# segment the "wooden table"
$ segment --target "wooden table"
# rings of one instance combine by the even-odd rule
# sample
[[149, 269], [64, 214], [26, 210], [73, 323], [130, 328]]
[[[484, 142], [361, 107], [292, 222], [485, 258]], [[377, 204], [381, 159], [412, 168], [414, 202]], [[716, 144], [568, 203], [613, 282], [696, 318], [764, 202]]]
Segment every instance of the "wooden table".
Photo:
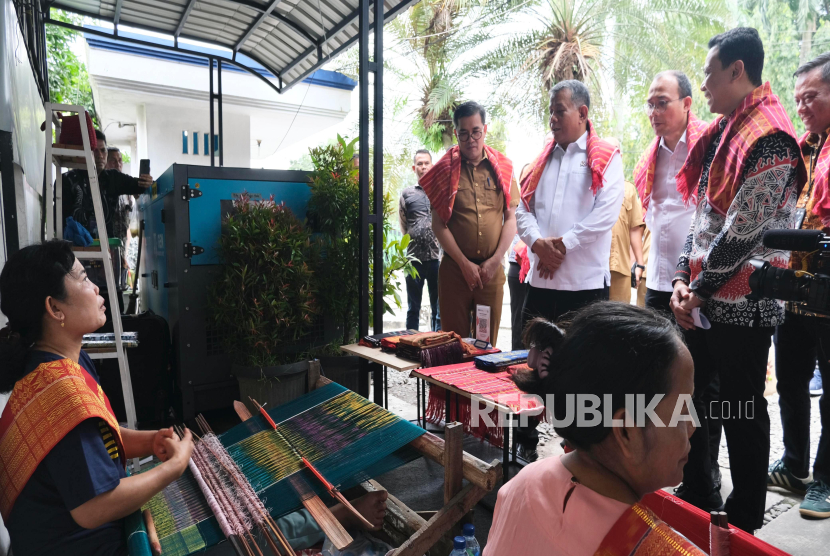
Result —
[[[508, 406], [498, 403], [491, 399], [487, 399], [488, 404], [492, 404], [499, 413], [506, 415], [508, 420], [507, 425], [503, 427], [500, 425], [501, 419], [498, 420], [497, 426], [503, 428], [503, 451], [502, 455], [503, 481], [506, 482], [509, 478], [509, 463], [515, 463], [523, 466], [519, 459], [523, 460], [524, 464], [528, 463], [517, 455], [517, 445], [512, 446], [512, 455], [510, 448], [511, 435], [510, 434], [514, 416], [519, 416], [516, 412]], [[450, 407], [451, 395], [459, 395], [472, 400], [473, 394], [443, 382], [435, 378], [413, 370], [409, 376], [443, 388], [446, 393], [445, 422], [451, 422]], [[426, 428], [426, 383], [420, 390], [418, 400], [418, 414], [424, 416], [424, 428]], [[421, 413], [420, 405], [423, 405], [423, 413]]]
[[[388, 391], [387, 368], [402, 372], [407, 372], [422, 366], [421, 362], [416, 362], [411, 360], [398, 357], [396, 355], [384, 352], [379, 348], [374, 348], [363, 346], [357, 343], [340, 346], [341, 351], [353, 355], [357, 356], [369, 363], [370, 369], [366, 369], [371, 372], [371, 366], [378, 366], [378, 369], [374, 370], [375, 384], [382, 383], [382, 389], [375, 388], [375, 392], [373, 397], [375, 402], [383, 407], [388, 408]], [[364, 395], [368, 395], [368, 391], [360, 394]], [[420, 413], [418, 418], [420, 422]]]

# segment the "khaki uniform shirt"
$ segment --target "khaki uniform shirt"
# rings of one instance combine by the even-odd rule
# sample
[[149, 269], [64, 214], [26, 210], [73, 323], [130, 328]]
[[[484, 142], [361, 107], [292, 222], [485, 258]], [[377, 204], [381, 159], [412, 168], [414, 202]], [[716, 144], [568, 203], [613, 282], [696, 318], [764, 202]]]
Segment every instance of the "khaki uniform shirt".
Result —
[[[453, 207], [452, 215], [447, 225], [462, 253], [471, 261], [483, 261], [493, 256], [498, 245], [502, 230], [505, 209], [504, 194], [485, 152], [484, 158], [476, 167], [462, 159], [458, 190]], [[520, 200], [520, 193], [516, 180], [512, 177], [510, 191], [510, 208], [516, 208]], [[439, 218], [433, 211], [433, 219]]]
[[626, 181], [623, 201], [619, 217], [612, 230], [612, 238], [610, 256], [610, 271], [629, 276], [631, 271], [630, 250], [631, 246], [630, 237], [630, 229], [644, 225], [641, 205], [634, 185]]

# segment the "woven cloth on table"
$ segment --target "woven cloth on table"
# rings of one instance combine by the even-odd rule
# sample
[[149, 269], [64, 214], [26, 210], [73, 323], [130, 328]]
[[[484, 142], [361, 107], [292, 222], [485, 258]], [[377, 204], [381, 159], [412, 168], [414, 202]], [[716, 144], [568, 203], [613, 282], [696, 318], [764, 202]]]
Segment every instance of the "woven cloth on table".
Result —
[[404, 336], [406, 335], [417, 334], [417, 331], [411, 330], [398, 330], [379, 334], [363, 336], [359, 341], [359, 345], [372, 348], [382, 348], [382, 340], [386, 338]]
[[444, 344], [448, 343], [458, 336], [450, 332], [424, 332], [422, 333], [414, 334], [400, 339], [400, 343], [404, 345], [420, 348]]
[[[419, 369], [417, 372], [456, 389], [508, 407], [515, 414], [527, 413], [530, 420], [539, 420], [538, 414], [543, 413], [543, 407], [536, 398], [528, 396], [518, 389], [510, 376], [518, 370], [527, 369], [526, 365], [511, 366], [494, 373], [478, 369], [472, 361], [448, 366]], [[499, 426], [499, 414], [495, 408], [487, 414], [488, 419], [480, 419], [476, 425], [472, 424], [472, 408], [470, 398], [458, 395], [450, 395], [450, 419], [461, 422], [466, 433], [488, 441], [495, 446], [501, 447], [503, 443], [503, 427]], [[426, 417], [429, 422], [438, 424], [446, 419], [446, 389], [430, 382], [429, 400], [426, 410]]]
[[526, 363], [529, 351], [527, 349], [507, 352], [480, 356], [474, 359], [475, 365], [480, 369], [491, 371], [510, 366]]

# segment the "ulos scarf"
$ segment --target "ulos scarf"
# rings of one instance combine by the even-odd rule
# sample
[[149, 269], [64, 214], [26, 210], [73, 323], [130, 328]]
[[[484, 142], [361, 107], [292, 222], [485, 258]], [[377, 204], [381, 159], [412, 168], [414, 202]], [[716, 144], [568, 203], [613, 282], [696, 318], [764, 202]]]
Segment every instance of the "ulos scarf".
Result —
[[[592, 123], [588, 119], [587, 126], [588, 137], [586, 146], [588, 163], [592, 173], [592, 180], [591, 189], [594, 195], [603, 187], [604, 175], [612, 158], [619, 150], [616, 146], [598, 137], [593, 128]], [[542, 152], [532, 164], [532, 168], [521, 184], [521, 197], [526, 209], [530, 210], [530, 200], [535, 192], [548, 161], [557, 143], [552, 139], [545, 147]]]
[[[634, 183], [642, 204], [644, 221], [651, 199], [656, 165], [661, 137], [656, 137], [637, 163], [634, 172]], [[707, 129], [707, 124], [699, 119], [690, 111], [688, 117], [686, 132], [686, 143], [689, 153], [694, 145]]]
[[[16, 383], [0, 419], [0, 515], [7, 520], [17, 498], [40, 463], [63, 437], [86, 419], [99, 418], [107, 423], [118, 446], [119, 453], [124, 454], [119, 425], [108, 400], [99, 384], [79, 365], [68, 358], [40, 364], [37, 368]], [[122, 465], [127, 463], [122, 457]]]
[[[797, 140], [794, 128], [778, 97], [772, 93], [769, 81], [753, 90], [729, 116], [709, 170], [706, 197], [712, 208], [720, 214], [726, 214], [742, 183], [745, 165], [749, 155], [759, 139], [780, 132], [786, 133]], [[712, 141], [720, 129], [721, 116], [711, 123], [691, 149], [682, 168], [676, 177], [677, 188], [686, 204], [697, 203], [697, 192], [705, 156]], [[803, 161], [799, 158], [797, 187], [799, 192], [806, 180], [806, 173]]]
[[[445, 154], [419, 181], [429, 199], [432, 209], [435, 210], [444, 223], [448, 223], [451, 217], [455, 199], [458, 190], [461, 170], [461, 153], [457, 145], [449, 149]], [[513, 164], [505, 155], [485, 145], [484, 151], [494, 171], [497, 180], [504, 194], [506, 208], [510, 206], [510, 189], [512, 181]]]
[[[830, 148], [827, 140], [825, 140], [811, 174], [809, 177], [813, 182], [813, 186], [814, 190], [813, 195], [815, 199], [813, 206], [813, 213], [821, 219], [823, 226], [830, 226], [830, 176]], [[803, 152], [811, 152], [814, 145], [819, 144], [820, 138], [814, 134], [806, 133], [799, 141], [799, 145]], [[813, 135], [812, 139], [809, 135]]]

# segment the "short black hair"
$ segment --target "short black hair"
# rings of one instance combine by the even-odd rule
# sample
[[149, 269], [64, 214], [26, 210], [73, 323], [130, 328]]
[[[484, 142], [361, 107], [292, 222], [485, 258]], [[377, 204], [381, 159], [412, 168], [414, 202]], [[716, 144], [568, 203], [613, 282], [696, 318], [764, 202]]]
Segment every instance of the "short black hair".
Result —
[[120, 152], [120, 149], [116, 146], [108, 146], [107, 149], [108, 153], [115, 152]]
[[566, 89], [571, 91], [571, 99], [574, 105], [577, 107], [584, 105], [590, 109], [590, 94], [588, 89], [582, 81], [574, 80], [565, 80], [557, 83], [553, 86], [550, 92], [550, 100], [560, 91]]
[[431, 161], [432, 161], [432, 157], [430, 151], [424, 148], [417, 149], [413, 157], [413, 164], [417, 163], [416, 162], [417, 156], [420, 154], [425, 154], [429, 156], [430, 160]]
[[692, 88], [691, 83], [687, 75], [683, 72], [679, 70], [667, 70], [656, 74], [655, 79], [664, 76], [669, 75], [675, 78], [678, 85], [679, 98], [692, 97]]
[[821, 79], [826, 83], [830, 84], [830, 52], [825, 52], [812, 60], [803, 64], [795, 71], [794, 76], [796, 78], [804, 74], [811, 72], [817, 68], [821, 68]]
[[107, 144], [107, 140], [105, 135], [101, 130], [97, 129], [95, 129], [95, 135], [98, 141], [102, 141]]
[[461, 118], [469, 117], [478, 113], [481, 118], [482, 124], [486, 124], [486, 109], [475, 101], [468, 101], [459, 105], [453, 112], [452, 118], [454, 127], [457, 129]]
[[718, 56], [723, 68], [739, 60], [743, 61], [745, 71], [751, 83], [757, 87], [762, 84], [762, 74], [764, 63], [764, 51], [763, 44], [757, 30], [749, 27], [738, 27], [710, 38], [708, 49], [718, 47]]
[[[587, 306], [572, 315], [570, 321], [560, 322], [558, 327], [543, 319], [533, 319], [522, 335], [528, 349], [534, 347], [541, 351], [552, 348], [547, 377], [540, 378], [538, 371], [519, 370], [512, 377], [520, 390], [543, 397], [553, 395], [553, 416], [560, 421], [564, 421], [568, 404], [567, 397], [582, 394], [596, 395], [601, 401], [598, 409], [603, 415], [612, 414], [625, 406], [625, 395], [643, 394], [648, 401], [658, 394], [668, 394], [672, 388], [671, 368], [682, 349], [683, 340], [675, 326], [666, 318], [655, 311], [620, 302], [599, 302]], [[568, 425], [555, 428], [556, 432], [575, 447], [586, 449], [604, 440], [612, 429], [601, 422], [593, 426], [580, 426], [574, 421]], [[606, 395], [610, 395], [611, 411], [606, 413]]]

